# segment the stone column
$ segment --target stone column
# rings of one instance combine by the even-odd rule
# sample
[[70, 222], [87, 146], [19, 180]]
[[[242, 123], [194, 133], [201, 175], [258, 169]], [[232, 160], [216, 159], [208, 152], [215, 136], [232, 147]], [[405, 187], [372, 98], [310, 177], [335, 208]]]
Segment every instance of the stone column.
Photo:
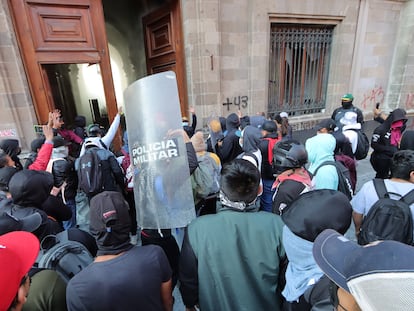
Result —
[[414, 0], [410, 0], [406, 2], [401, 14], [397, 36], [389, 78], [388, 89], [387, 87], [384, 109], [390, 111], [398, 107], [404, 108], [409, 112], [414, 110]]

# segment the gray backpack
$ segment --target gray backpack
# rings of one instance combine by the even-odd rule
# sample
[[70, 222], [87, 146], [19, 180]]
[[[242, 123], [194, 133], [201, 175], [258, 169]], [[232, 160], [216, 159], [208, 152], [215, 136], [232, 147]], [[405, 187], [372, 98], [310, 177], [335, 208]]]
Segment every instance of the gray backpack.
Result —
[[37, 263], [38, 268], [41, 268], [55, 270], [62, 278], [67, 283], [76, 274], [91, 263], [92, 263], [94, 259], [86, 247], [82, 244], [76, 241], [69, 240], [67, 231], [66, 230], [55, 235], [49, 235], [44, 238], [41, 243], [41, 249], [38, 256]]

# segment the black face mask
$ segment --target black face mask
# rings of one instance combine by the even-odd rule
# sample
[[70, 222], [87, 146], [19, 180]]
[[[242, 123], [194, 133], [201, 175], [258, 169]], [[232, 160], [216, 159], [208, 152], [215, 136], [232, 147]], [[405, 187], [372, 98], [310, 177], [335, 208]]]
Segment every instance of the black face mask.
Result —
[[342, 102], [342, 107], [345, 109], [350, 109], [352, 106], [352, 101], [348, 102]]

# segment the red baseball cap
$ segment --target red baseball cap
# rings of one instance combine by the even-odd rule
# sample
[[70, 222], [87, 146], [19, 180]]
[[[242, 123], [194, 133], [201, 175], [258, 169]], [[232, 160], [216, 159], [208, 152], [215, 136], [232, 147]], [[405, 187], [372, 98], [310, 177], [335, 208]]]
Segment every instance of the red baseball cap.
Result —
[[14, 231], [0, 236], [0, 311], [7, 310], [17, 293], [23, 278], [29, 271], [36, 259], [40, 248], [39, 242], [36, 236], [31, 233], [22, 231]]

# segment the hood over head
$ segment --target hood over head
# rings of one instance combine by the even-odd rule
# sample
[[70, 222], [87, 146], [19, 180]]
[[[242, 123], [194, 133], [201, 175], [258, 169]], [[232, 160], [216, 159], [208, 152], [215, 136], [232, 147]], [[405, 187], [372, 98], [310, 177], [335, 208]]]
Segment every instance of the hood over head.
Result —
[[14, 167], [7, 166], [0, 169], [0, 191], [4, 191], [8, 192], [9, 190], [9, 184], [10, 180], [14, 174], [18, 172], [18, 169]]
[[327, 133], [325, 134], [318, 134], [308, 139], [305, 144], [306, 149], [308, 153], [308, 159], [312, 166], [317, 167], [323, 162], [328, 160], [333, 162], [334, 158], [333, 156], [336, 145], [336, 140], [333, 135]]
[[398, 108], [392, 111], [387, 119], [390, 118], [391, 118], [391, 123], [402, 120], [404, 122], [406, 122], [407, 121], [406, 112], [404, 109]]
[[13, 175], [9, 183], [9, 192], [11, 193], [13, 201], [16, 204], [25, 207], [40, 207], [47, 198], [48, 197], [53, 186], [53, 175], [47, 172], [43, 171], [26, 170], [22, 170]]
[[240, 121], [238, 116], [236, 113], [232, 113], [227, 117], [226, 122], [226, 128], [229, 133], [232, 130], [237, 130], [240, 124]]
[[261, 141], [262, 135], [261, 130], [253, 126], [248, 125], [242, 132], [243, 144], [243, 151], [246, 152], [253, 152], [257, 150], [259, 145]]
[[98, 255], [118, 254], [131, 248], [129, 233], [131, 224], [130, 220], [128, 203], [126, 202], [121, 193], [114, 191], [105, 191], [93, 197], [90, 202], [90, 231], [97, 241], [98, 249]]
[[15, 157], [21, 153], [21, 149], [20, 149], [18, 140], [16, 139], [5, 139], [1, 141], [0, 142], [0, 148], [4, 150], [11, 158]]

